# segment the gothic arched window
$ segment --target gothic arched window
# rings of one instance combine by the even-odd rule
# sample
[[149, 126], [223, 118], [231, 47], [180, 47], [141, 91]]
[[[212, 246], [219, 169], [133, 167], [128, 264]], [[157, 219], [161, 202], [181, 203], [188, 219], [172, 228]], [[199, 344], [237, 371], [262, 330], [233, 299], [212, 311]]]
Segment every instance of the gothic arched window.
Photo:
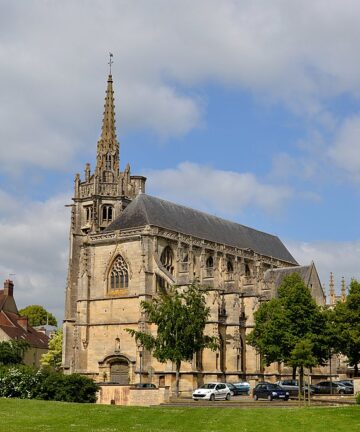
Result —
[[126, 263], [122, 256], [119, 255], [114, 262], [110, 272], [110, 287], [114, 290], [128, 287], [128, 268]]
[[168, 246], [166, 246], [161, 255], [160, 260], [162, 264], [166, 269], [168, 271], [172, 274], [174, 273], [173, 258], [173, 254], [172, 249]]
[[206, 261], [206, 268], [213, 268], [214, 264], [213, 257], [211, 256], [209, 256]]

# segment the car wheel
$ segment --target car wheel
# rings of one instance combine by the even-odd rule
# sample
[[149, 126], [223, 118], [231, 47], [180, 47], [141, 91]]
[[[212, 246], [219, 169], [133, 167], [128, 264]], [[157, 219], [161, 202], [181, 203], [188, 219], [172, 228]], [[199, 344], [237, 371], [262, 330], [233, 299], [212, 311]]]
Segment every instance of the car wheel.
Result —
[[340, 390], [339, 393], [340, 395], [344, 395], [345, 391], [344, 393], [344, 390]]
[[228, 402], [231, 398], [231, 394], [229, 393], [227, 393], [225, 398]]
[[198, 401], [198, 399], [193, 399], [194, 401]]
[[258, 397], [255, 393], [254, 398], [254, 400], [257, 401], [258, 399]]
[[210, 396], [210, 401], [215, 401], [215, 396], [216, 395], [212, 394]]
[[268, 401], [272, 401], [273, 399], [272, 395], [268, 395], [268, 398], [267, 396]]
[[285, 400], [283, 401], [288, 401], [289, 399], [289, 397], [287, 397], [283, 399]]

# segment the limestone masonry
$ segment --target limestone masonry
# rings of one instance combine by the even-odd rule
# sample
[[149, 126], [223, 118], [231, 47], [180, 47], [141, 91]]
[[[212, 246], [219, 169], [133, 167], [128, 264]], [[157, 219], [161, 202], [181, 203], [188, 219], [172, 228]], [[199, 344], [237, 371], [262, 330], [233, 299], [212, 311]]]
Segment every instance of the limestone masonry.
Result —
[[90, 376], [99, 382], [125, 384], [140, 382], [151, 382], [157, 385], [175, 387], [175, 367], [171, 363], [161, 364], [146, 351], [126, 332], [126, 328], [155, 332], [156, 328], [147, 322], [141, 311], [140, 302], [151, 298], [173, 284], [185, 287], [196, 279], [208, 289], [207, 302], [212, 311], [205, 332], [219, 337], [220, 347], [216, 353], [206, 349], [194, 357], [193, 363], [182, 363], [180, 390], [185, 394], [200, 384], [212, 380], [225, 380], [235, 382], [245, 379], [251, 381], [266, 376], [273, 379], [279, 371], [275, 365], [264, 370], [254, 349], [246, 345], [245, 338], [253, 325], [253, 314], [260, 302], [272, 298], [285, 275], [295, 271], [299, 273], [319, 304], [325, 304], [325, 296], [314, 264], [300, 267], [278, 237], [189, 208], [144, 194], [146, 177], [131, 175], [130, 165], [120, 172], [119, 145], [116, 134], [112, 75], [108, 76], [101, 136], [97, 145], [97, 159], [95, 171], [91, 172], [90, 165], [86, 164], [84, 178], [76, 174], [73, 203], [71, 207], [70, 250], [65, 309], [63, 363], [65, 373], [76, 372]]

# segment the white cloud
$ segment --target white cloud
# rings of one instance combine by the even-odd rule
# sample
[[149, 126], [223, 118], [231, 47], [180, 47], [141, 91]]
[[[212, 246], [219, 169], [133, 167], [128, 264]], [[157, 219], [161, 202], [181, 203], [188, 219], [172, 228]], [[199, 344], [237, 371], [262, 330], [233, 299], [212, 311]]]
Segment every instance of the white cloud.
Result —
[[329, 155], [335, 163], [349, 174], [353, 180], [358, 181], [360, 180], [360, 115], [356, 115], [343, 122], [336, 135], [333, 146], [329, 149]]
[[7, 279], [11, 273], [16, 275], [11, 277], [15, 282], [15, 297], [19, 308], [31, 304], [40, 304], [54, 313], [61, 319], [63, 315], [64, 294], [66, 271], [68, 258], [67, 253], [68, 233], [70, 220], [69, 211], [63, 206], [69, 202], [69, 195], [63, 194], [50, 199], [44, 202], [35, 202], [16, 200], [0, 190], [0, 196], [5, 199], [1, 203], [1, 209], [0, 228], [1, 232], [0, 241], [0, 281]]
[[321, 122], [331, 119], [326, 107], [329, 100], [347, 92], [358, 98], [360, 94], [360, 59], [358, 53], [360, 3], [355, 0], [315, 0], [311, 2], [277, 0], [229, 1], [215, 0], [179, 1], [155, 0], [151, 2], [144, 0], [135, 2], [95, 1], [84, 3], [80, 1], [46, 2], [29, 1], [25, 4], [14, 2], [2, 2], [0, 22], [1, 95], [0, 130], [0, 159], [2, 169], [27, 164], [48, 168], [66, 168], [78, 152], [87, 149], [87, 139], [95, 140], [99, 129], [104, 87], [100, 86], [106, 73], [104, 56], [110, 49], [115, 55], [114, 73], [118, 115], [124, 127], [149, 128], [164, 137], [185, 134], [201, 122], [203, 104], [194, 91], [194, 86], [211, 82], [248, 89], [259, 96], [284, 103], [297, 111]]
[[155, 170], [149, 171], [145, 173], [149, 180], [150, 192], [173, 201], [185, 203], [194, 207], [218, 213], [239, 214], [245, 207], [252, 206], [271, 212], [278, 211], [292, 196], [292, 191], [289, 187], [270, 185], [261, 182], [253, 174], [219, 170], [210, 167], [188, 162], [180, 163], [175, 169]]
[[319, 242], [301, 242], [287, 241], [286, 244], [288, 248], [300, 264], [304, 265], [308, 264], [313, 260], [317, 268], [322, 283], [325, 288], [327, 295], [328, 293], [330, 272], [334, 273], [335, 282], [337, 291], [340, 291], [340, 282], [342, 277], [344, 277], [348, 286], [353, 277], [360, 280], [360, 270], [359, 266], [360, 258], [360, 240], [355, 240], [346, 242], [327, 241]]

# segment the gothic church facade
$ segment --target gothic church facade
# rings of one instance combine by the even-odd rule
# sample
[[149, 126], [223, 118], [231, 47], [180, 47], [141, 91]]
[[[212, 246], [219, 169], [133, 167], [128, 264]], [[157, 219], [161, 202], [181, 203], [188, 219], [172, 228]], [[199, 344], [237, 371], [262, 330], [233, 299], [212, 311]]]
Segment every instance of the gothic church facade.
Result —
[[146, 320], [140, 306], [141, 300], [150, 300], [169, 285], [187, 286], [196, 279], [208, 290], [207, 300], [211, 315], [205, 329], [207, 333], [219, 337], [219, 351], [205, 350], [195, 356], [192, 363], [182, 363], [180, 390], [187, 393], [204, 381], [225, 380], [235, 382], [241, 379], [254, 380], [264, 376], [274, 376], [278, 373], [274, 366], [263, 370], [258, 354], [244, 341], [253, 324], [253, 314], [260, 302], [271, 298], [285, 275], [295, 271], [301, 275], [319, 304], [325, 304], [325, 297], [314, 264], [300, 267], [278, 237], [145, 194], [145, 177], [131, 175], [130, 165], [120, 172], [119, 144], [116, 137], [113, 82], [110, 74], [107, 85], [101, 135], [97, 145], [96, 169], [93, 173], [87, 163], [83, 180], [76, 174], [73, 203], [71, 207], [70, 250], [65, 307], [63, 365], [65, 373], [76, 372], [90, 376], [99, 382], [130, 384], [142, 381], [174, 387], [175, 369], [171, 363], [160, 363], [138, 345], [125, 329], [130, 328], [155, 332], [156, 328]]

